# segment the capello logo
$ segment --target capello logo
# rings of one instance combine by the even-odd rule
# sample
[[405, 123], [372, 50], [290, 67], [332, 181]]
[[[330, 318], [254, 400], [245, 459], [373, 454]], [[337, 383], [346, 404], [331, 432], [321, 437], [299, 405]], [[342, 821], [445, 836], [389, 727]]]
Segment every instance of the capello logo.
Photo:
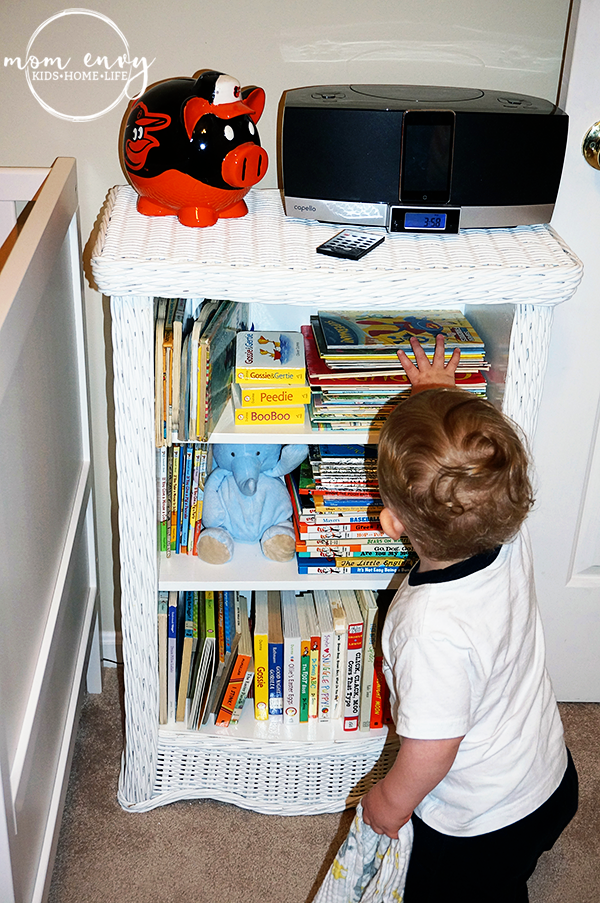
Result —
[[295, 210], [316, 212], [316, 207], [312, 206], [293, 205]]

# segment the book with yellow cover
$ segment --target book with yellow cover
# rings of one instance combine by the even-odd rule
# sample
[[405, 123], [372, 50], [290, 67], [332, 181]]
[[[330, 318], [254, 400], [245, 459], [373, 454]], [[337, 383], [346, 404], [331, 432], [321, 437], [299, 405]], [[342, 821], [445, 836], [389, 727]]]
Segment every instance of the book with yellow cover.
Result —
[[284, 407], [309, 404], [311, 398], [311, 389], [307, 384], [299, 386], [269, 385], [246, 387], [242, 388], [237, 384], [233, 386], [234, 403], [235, 407], [253, 408], [273, 406]]
[[235, 373], [235, 382], [243, 386], [277, 385], [304, 386], [306, 379], [306, 373], [303, 336], [300, 332], [279, 332], [239, 331], [236, 338]]
[[255, 679], [254, 700], [256, 720], [268, 720], [269, 708], [269, 694], [268, 671], [269, 664], [268, 653], [268, 619], [267, 592], [256, 590], [254, 596], [254, 645]]

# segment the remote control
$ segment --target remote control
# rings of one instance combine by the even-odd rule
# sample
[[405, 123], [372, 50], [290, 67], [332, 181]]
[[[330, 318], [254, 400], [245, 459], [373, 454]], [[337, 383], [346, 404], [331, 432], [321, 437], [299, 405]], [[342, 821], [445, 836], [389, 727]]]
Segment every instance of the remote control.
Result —
[[382, 236], [348, 230], [343, 230], [320, 245], [316, 249], [317, 252], [327, 255], [356, 260], [361, 258], [384, 241], [385, 236]]

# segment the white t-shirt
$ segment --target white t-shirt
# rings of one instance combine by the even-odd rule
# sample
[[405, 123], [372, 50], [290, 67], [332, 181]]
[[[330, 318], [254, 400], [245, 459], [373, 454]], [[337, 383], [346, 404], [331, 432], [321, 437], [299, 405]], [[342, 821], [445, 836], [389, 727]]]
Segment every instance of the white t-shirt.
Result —
[[416, 739], [445, 739], [465, 735], [449, 773], [414, 810], [426, 824], [449, 835], [474, 836], [512, 824], [537, 809], [557, 789], [568, 763], [562, 725], [545, 663], [544, 637], [535, 594], [531, 549], [527, 533], [523, 530], [514, 541], [501, 547], [498, 552], [488, 553], [439, 571], [411, 572], [389, 608], [382, 636], [384, 667], [391, 694], [392, 714], [399, 735]]

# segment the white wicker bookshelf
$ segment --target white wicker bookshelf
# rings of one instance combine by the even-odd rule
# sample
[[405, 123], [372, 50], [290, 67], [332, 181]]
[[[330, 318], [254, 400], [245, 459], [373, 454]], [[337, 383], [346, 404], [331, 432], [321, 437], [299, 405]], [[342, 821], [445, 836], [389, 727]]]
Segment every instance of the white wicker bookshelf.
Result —
[[[582, 276], [582, 264], [548, 225], [499, 230], [470, 230], [455, 236], [390, 235], [378, 249], [356, 263], [315, 255], [315, 247], [340, 227], [285, 218], [277, 190], [252, 191], [248, 197], [249, 214], [241, 220], [222, 220], [209, 229], [186, 229], [174, 217], [146, 218], [135, 212], [136, 194], [127, 186], [110, 191], [98, 222], [91, 264], [96, 287], [111, 298], [113, 339], [115, 420], [121, 568], [123, 651], [125, 674], [126, 741], [119, 787], [119, 802], [129, 811], [144, 811], [175, 800], [209, 797], [266, 813], [305, 814], [339, 811], [356, 800], [392, 764], [398, 741], [385, 730], [345, 735], [337, 724], [288, 726], [254, 722], [248, 705], [238, 726], [192, 732], [158, 727], [158, 699], [156, 593], [160, 589], [310, 589], [319, 585], [386, 587], [390, 579], [298, 576], [295, 565], [270, 563], [252, 547], [241, 547], [227, 566], [211, 566], [187, 556], [160, 557], [156, 551], [156, 507], [153, 408], [153, 297], [160, 296], [228, 298], [249, 303], [258, 326], [270, 328], [257, 318], [273, 316], [280, 327], [297, 328], [311, 310], [460, 308], [465, 310], [485, 339], [491, 359], [491, 395], [532, 436], [534, 432], [548, 350], [553, 307], [571, 297]], [[289, 428], [275, 433], [259, 432], [274, 442], [375, 442], [376, 436], [358, 432], [311, 432], [309, 427]], [[221, 442], [257, 441], [257, 433], [235, 427], [227, 410], [210, 439]]]

